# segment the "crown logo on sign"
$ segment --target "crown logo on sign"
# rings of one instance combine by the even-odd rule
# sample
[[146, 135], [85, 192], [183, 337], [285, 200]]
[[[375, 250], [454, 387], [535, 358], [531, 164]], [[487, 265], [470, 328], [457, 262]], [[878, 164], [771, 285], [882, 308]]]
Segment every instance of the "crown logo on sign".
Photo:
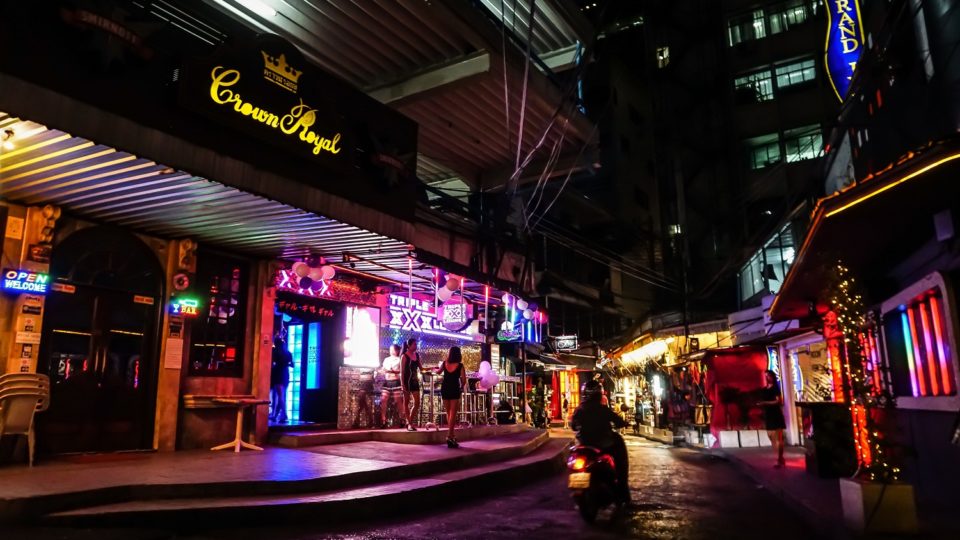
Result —
[[268, 80], [277, 84], [287, 89], [295, 92], [297, 87], [297, 82], [304, 71], [298, 70], [287, 64], [284, 54], [280, 54], [278, 57], [271, 55], [265, 51], [261, 51], [264, 61], [264, 77]]

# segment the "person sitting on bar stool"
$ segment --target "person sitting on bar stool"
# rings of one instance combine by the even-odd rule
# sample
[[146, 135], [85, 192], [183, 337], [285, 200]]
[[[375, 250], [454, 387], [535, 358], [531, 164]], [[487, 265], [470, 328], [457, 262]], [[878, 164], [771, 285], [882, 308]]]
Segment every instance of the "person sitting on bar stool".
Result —
[[509, 402], [508, 398], [502, 397], [496, 410], [497, 423], [501, 425], [508, 424], [516, 424], [516, 415], [513, 407]]

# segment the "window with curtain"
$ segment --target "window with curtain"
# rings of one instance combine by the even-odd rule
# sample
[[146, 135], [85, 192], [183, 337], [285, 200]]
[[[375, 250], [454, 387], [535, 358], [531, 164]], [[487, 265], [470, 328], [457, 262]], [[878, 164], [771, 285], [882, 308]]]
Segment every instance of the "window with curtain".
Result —
[[820, 4], [819, 0], [789, 0], [772, 6], [768, 9], [769, 13], [768, 17], [769, 31], [771, 35], [787, 31], [806, 22], [819, 12]]
[[728, 22], [728, 42], [731, 47], [743, 42], [762, 38], [766, 36], [764, 13], [763, 9], [757, 9], [729, 19]]
[[202, 251], [198, 256], [197, 279], [197, 293], [202, 303], [199, 316], [189, 321], [191, 332], [190, 375], [232, 377], [241, 377], [243, 373], [242, 351], [245, 329], [246, 293], [249, 265], [241, 260]]

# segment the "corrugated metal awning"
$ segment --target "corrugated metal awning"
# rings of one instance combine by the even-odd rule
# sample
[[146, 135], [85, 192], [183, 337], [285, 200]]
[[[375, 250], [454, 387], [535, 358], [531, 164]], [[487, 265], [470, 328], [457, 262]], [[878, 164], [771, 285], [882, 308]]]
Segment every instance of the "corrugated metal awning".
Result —
[[356, 253], [385, 264], [405, 259], [410, 249], [407, 244], [381, 235], [180, 170], [27, 120], [0, 111], [0, 130], [13, 130], [9, 148], [0, 149], [0, 197], [27, 205], [51, 203], [86, 219], [119, 225], [166, 238], [190, 237], [200, 241], [254, 255], [289, 258], [311, 254], [339, 258], [346, 252]]

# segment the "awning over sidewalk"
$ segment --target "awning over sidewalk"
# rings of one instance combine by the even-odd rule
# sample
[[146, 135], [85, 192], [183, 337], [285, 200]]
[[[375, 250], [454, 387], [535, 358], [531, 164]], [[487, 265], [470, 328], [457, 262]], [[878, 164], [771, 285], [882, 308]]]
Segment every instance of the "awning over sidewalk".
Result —
[[0, 197], [25, 204], [54, 204], [86, 219], [125, 226], [147, 233], [170, 238], [188, 237], [253, 255], [273, 257], [295, 257], [311, 254], [340, 258], [344, 252], [359, 253], [382, 264], [404, 262], [410, 249], [406, 243], [229, 186], [30, 121], [0, 111], [0, 130], [12, 130], [11, 144], [0, 152]]
[[916, 250], [920, 244], [934, 237], [934, 215], [955, 205], [960, 198], [960, 183], [956, 179], [960, 157], [960, 142], [952, 141], [948, 144], [936, 145], [919, 155], [911, 154], [874, 177], [866, 179], [839, 193], [821, 200], [815, 209], [810, 228], [793, 265], [770, 310], [772, 320], [802, 319], [811, 315], [811, 308], [825, 309], [823, 291], [837, 260], [841, 259], [854, 275], [883, 277], [894, 265]]

